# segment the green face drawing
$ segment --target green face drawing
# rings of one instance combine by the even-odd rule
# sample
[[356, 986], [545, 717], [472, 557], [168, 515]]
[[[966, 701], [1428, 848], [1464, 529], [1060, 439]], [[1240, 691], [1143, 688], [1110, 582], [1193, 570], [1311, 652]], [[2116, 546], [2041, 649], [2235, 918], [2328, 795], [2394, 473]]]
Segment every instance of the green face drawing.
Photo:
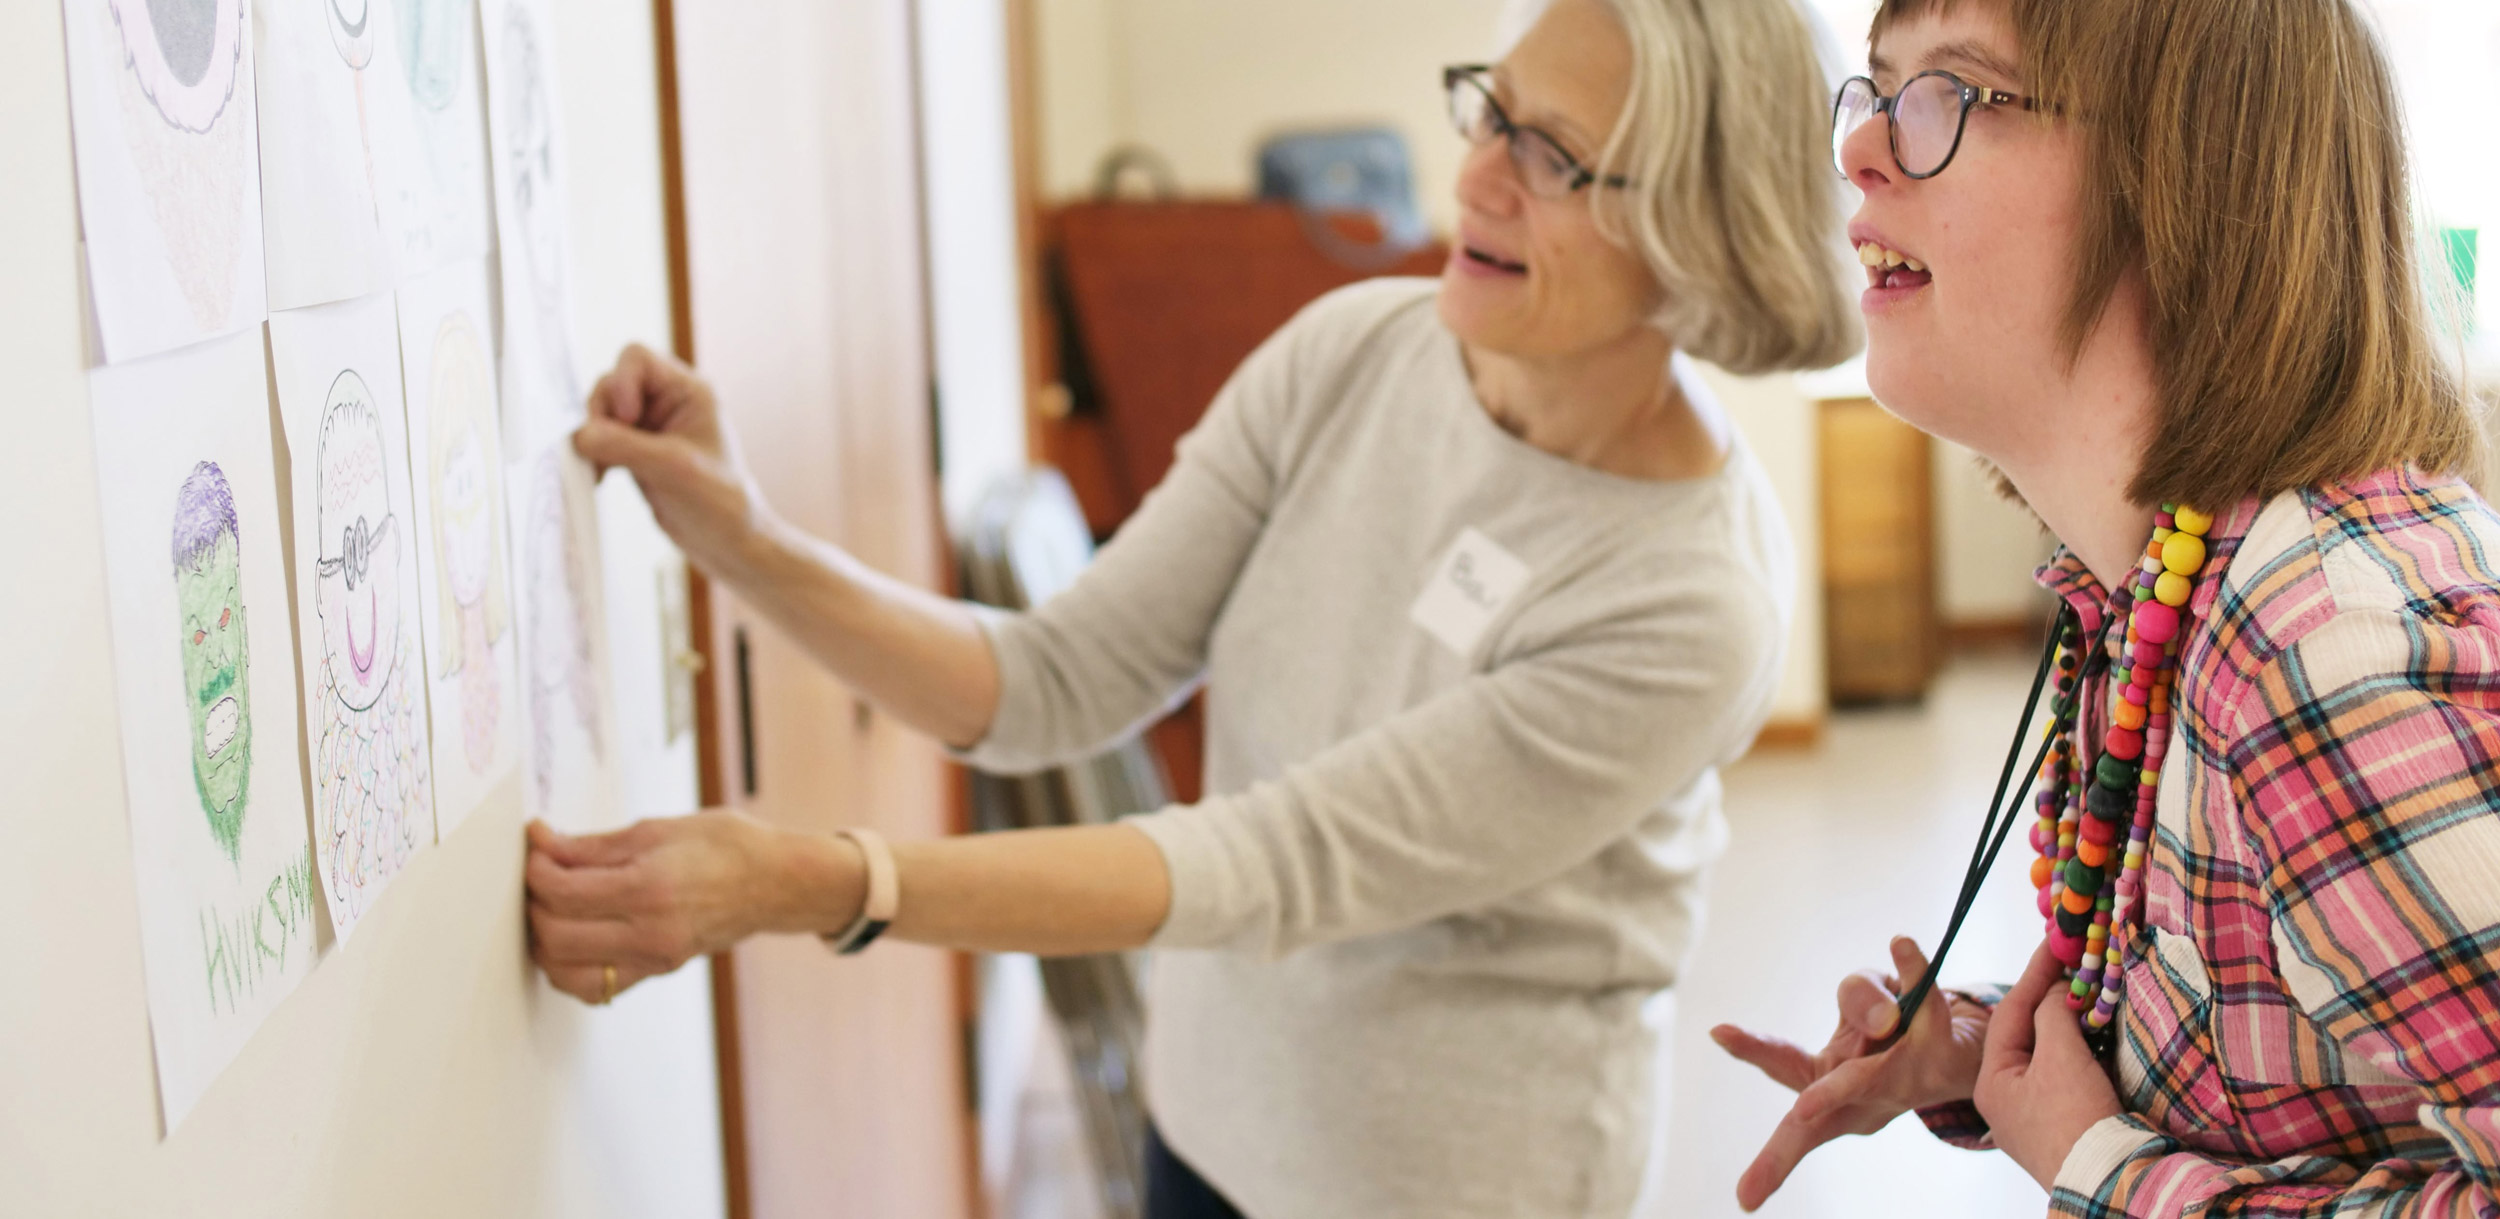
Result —
[[248, 651], [245, 610], [241, 602], [238, 540], [227, 532], [189, 564], [177, 568], [176, 579], [182, 622], [182, 654], [188, 691], [193, 770], [200, 798], [214, 837], [230, 857], [239, 857], [239, 839], [250, 767], [251, 723], [247, 677]]

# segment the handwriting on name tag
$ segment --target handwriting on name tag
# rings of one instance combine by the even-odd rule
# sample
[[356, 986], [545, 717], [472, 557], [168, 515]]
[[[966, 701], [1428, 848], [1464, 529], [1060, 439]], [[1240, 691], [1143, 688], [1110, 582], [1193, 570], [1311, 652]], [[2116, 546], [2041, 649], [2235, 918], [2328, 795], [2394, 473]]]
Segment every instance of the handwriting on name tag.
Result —
[[1460, 656], [1471, 656], [1484, 633], [1526, 584], [1531, 573], [1526, 564], [1476, 529], [1468, 527], [1429, 571], [1423, 591], [1410, 610], [1410, 620]]

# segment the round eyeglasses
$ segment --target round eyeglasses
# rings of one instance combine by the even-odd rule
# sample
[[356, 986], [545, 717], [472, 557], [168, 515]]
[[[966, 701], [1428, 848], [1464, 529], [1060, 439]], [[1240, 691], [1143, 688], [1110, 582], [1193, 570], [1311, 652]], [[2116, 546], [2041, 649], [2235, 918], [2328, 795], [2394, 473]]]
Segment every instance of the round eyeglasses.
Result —
[[1533, 195], [1551, 199], [1566, 197], [1594, 183], [1617, 189], [1630, 185], [1627, 179], [1614, 175], [1601, 175], [1583, 166], [1554, 137], [1538, 128], [1516, 124], [1494, 97], [1490, 83], [1490, 65], [1460, 65], [1444, 68], [1443, 75], [1451, 120], [1460, 135], [1475, 147], [1499, 137], [1508, 141], [1508, 156], [1524, 187]]
[[1834, 164], [1845, 177], [1848, 173], [1844, 152], [1847, 141], [1878, 114], [1889, 114], [1889, 146], [1898, 169], [1910, 179], [1923, 180], [1938, 176], [1957, 154], [1971, 109], [2005, 104], [2030, 112], [2046, 108], [2038, 100], [1987, 87], [1971, 85], [1949, 71], [1933, 70], [1915, 75], [1891, 96], [1882, 95], [1873, 81], [1860, 75], [1844, 82], [1835, 101], [1832, 131]]

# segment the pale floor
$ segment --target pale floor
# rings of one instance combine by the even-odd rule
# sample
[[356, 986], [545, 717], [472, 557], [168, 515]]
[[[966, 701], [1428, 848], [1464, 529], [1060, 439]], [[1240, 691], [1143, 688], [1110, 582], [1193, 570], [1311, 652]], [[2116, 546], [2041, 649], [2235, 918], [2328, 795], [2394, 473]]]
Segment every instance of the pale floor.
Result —
[[[1667, 1188], [1654, 1217], [1733, 1219], [1735, 1181], [1786, 1109], [1790, 1094], [1719, 1051], [1706, 1037], [1710, 1026], [1731, 1021], [1816, 1046], [1830, 1032], [1833, 987], [1851, 969], [1886, 965], [1889, 936], [1903, 931], [1932, 946], [1946, 920], [2032, 670], [2032, 658], [2008, 653], [1962, 657], [1950, 663], [1923, 706], [1838, 713], [1817, 750], [1757, 754], [1725, 775], [1732, 844], [1713, 881], [1710, 922], [1679, 989]], [[2042, 1191], [2005, 1157], [1949, 1149], [1907, 1117], [1872, 1137], [1840, 1139], [1811, 1157], [1759, 1213], [1767, 1219], [2028, 1219], [2046, 1212]], [[1026, 1103], [1012, 1188], [1003, 1219], [1096, 1219], [1078, 1129], [1054, 1043], [1045, 1043]], [[2022, 828], [2017, 829], [1960, 939], [1946, 981], [2009, 980], [2019, 973], [2038, 935]]]

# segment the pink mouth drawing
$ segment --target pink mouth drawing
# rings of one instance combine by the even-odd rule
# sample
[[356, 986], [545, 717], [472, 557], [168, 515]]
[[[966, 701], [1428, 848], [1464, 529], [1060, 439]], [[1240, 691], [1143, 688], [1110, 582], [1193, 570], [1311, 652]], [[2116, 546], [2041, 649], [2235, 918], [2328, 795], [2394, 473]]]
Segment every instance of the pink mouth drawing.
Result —
[[356, 675], [362, 679], [370, 676], [375, 657], [376, 643], [374, 626], [378, 613], [378, 592], [368, 587], [368, 606], [364, 616], [366, 624], [365, 641], [360, 645], [357, 639], [357, 615], [351, 605], [346, 616], [346, 631], [349, 645], [351, 664]]

